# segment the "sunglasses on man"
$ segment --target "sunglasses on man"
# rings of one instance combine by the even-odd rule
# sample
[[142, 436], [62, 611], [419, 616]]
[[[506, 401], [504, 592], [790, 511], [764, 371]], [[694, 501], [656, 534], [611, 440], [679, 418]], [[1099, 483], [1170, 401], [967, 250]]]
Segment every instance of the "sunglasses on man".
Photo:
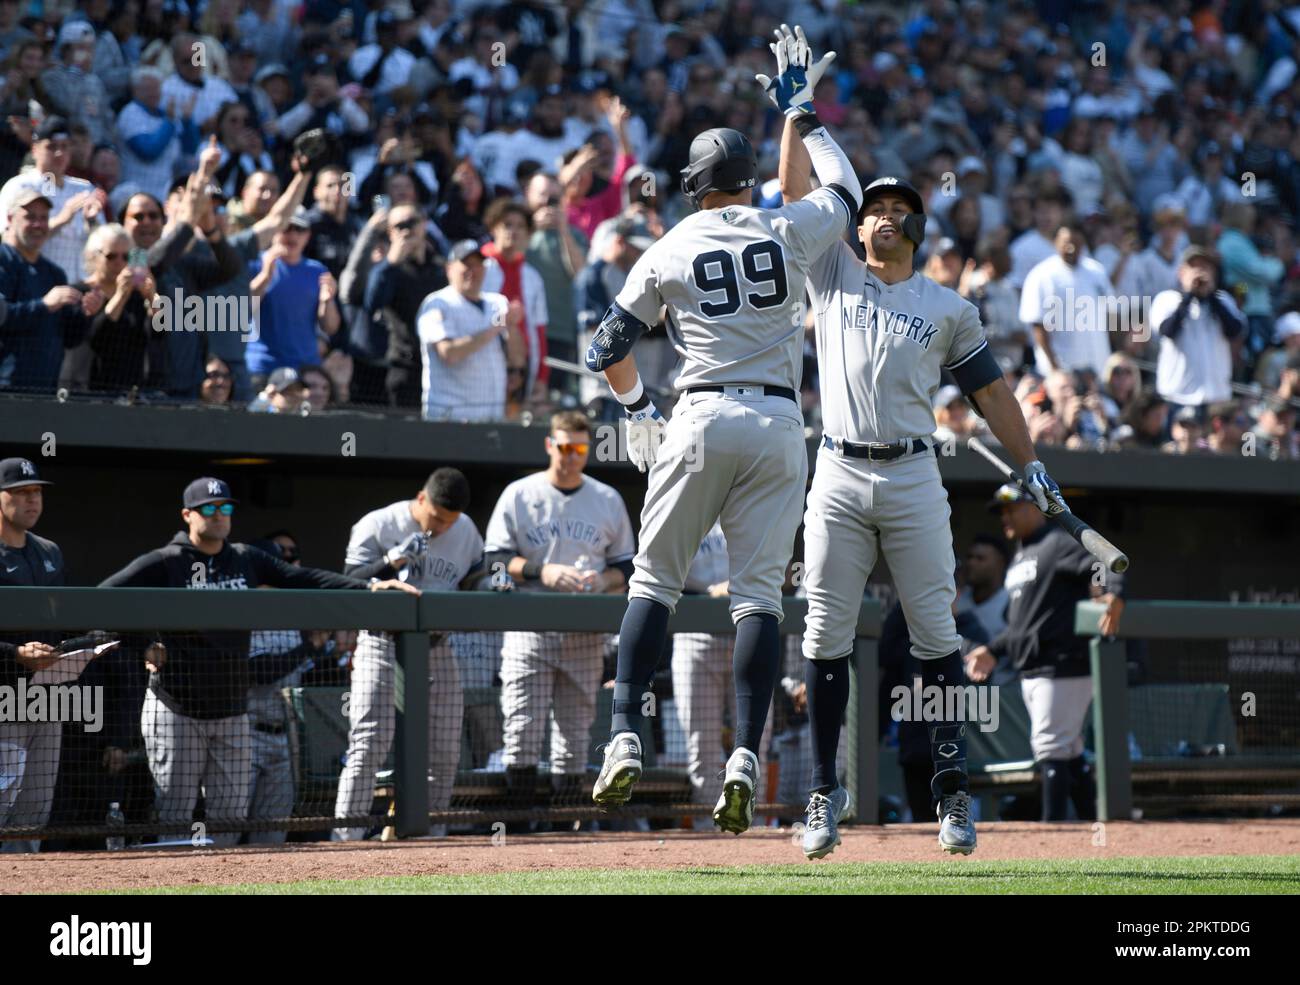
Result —
[[583, 455], [587, 454], [589, 450], [589, 443], [569, 443], [556, 443], [555, 446], [561, 455], [567, 456], [572, 454]]
[[227, 502], [219, 504], [211, 503], [201, 505], [197, 508], [199, 513], [203, 516], [209, 518], [214, 517], [219, 511], [222, 516], [231, 516], [235, 508], [235, 504]]

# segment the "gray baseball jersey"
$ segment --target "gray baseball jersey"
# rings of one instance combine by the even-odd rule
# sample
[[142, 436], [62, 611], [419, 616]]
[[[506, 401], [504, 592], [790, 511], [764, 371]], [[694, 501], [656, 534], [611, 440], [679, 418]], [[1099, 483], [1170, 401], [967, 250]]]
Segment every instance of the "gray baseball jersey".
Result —
[[614, 302], [644, 323], [656, 324], [661, 306], [667, 304], [667, 332], [682, 360], [673, 381], [678, 390], [701, 384], [762, 384], [799, 388], [802, 366], [803, 298], [808, 268], [844, 232], [846, 204], [830, 189], [818, 189], [802, 200], [772, 211], [742, 206], [700, 211], [684, 219], [640, 257]]
[[[398, 578], [422, 590], [433, 591], [454, 591], [465, 575], [483, 559], [484, 542], [475, 525], [467, 514], [462, 514], [447, 531], [429, 540], [425, 552], [404, 566], [398, 573]], [[410, 501], [403, 500], [366, 514], [353, 526], [345, 560], [346, 567], [376, 561], [393, 548], [421, 529], [410, 513]]]
[[988, 347], [975, 305], [919, 273], [891, 286], [876, 278], [842, 240], [818, 259], [809, 272], [808, 287], [814, 310], [824, 431], [828, 435], [857, 443], [886, 442], [932, 434], [936, 426], [931, 401], [939, 386], [941, 368], [958, 369]]
[[[531, 562], [575, 565], [584, 557], [587, 570], [603, 571], [607, 566], [632, 559], [635, 552], [635, 541], [630, 519], [622, 499], [612, 487], [585, 475], [577, 490], [567, 492], [554, 487], [543, 471], [511, 483], [501, 494], [487, 526], [486, 543], [488, 552], [511, 551]], [[525, 583], [519, 586], [524, 590], [541, 590], [541, 583]]]

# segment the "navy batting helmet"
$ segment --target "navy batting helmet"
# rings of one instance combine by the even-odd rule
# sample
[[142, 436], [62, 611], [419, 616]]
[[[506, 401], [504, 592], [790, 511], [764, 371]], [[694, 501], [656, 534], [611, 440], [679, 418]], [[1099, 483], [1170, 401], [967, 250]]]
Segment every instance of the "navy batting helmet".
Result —
[[901, 224], [903, 233], [919, 248], [924, 241], [925, 236], [926, 218], [923, 200], [919, 192], [906, 180], [894, 177], [887, 176], [875, 179], [864, 188], [862, 205], [858, 217], [860, 223], [869, 204], [876, 199], [887, 194], [893, 194], [905, 200], [914, 212], [904, 217]]
[[689, 153], [689, 165], [681, 171], [683, 191], [700, 207], [705, 196], [712, 191], [733, 192], [756, 186], [757, 159], [750, 141], [738, 130], [727, 128], [714, 128], [700, 133], [692, 142]]

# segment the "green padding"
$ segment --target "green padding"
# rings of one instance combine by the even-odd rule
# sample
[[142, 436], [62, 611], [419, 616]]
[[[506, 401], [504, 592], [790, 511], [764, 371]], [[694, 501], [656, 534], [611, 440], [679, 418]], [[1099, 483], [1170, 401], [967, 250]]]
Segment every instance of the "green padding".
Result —
[[1030, 727], [1028, 714], [1018, 682], [999, 688], [999, 718], [997, 730], [986, 732], [980, 730], [978, 723], [973, 723], [967, 726], [968, 760], [972, 767], [981, 767], [991, 763], [1020, 762], [1033, 759], [1030, 743]]
[[1151, 684], [1131, 687], [1129, 691], [1130, 727], [1144, 758], [1177, 756], [1179, 743], [1185, 741], [1193, 746], [1223, 743], [1229, 754], [1237, 753], [1238, 747], [1228, 684]]

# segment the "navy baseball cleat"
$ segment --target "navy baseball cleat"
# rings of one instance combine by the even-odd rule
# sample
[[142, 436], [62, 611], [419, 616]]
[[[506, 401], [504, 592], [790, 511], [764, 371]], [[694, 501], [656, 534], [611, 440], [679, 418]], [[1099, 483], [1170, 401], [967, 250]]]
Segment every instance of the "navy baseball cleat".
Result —
[[620, 732], [606, 745], [602, 768], [593, 788], [593, 801], [603, 807], [621, 806], [629, 799], [634, 785], [642, 776], [642, 757], [640, 737], [634, 732]]
[[946, 853], [969, 855], [976, 849], [976, 833], [974, 823], [970, 817], [971, 799], [969, 792], [959, 791], [953, 794], [944, 796], [936, 812], [940, 819], [939, 845]]
[[847, 812], [850, 805], [850, 795], [844, 787], [838, 786], [828, 795], [813, 793], [807, 807], [807, 820], [802, 839], [802, 848], [807, 860], [820, 859], [829, 855], [842, 842], [838, 830], [838, 822]]
[[754, 802], [759, 775], [759, 764], [756, 755], [748, 749], [738, 748], [726, 763], [723, 791], [713, 813], [714, 823], [724, 831], [739, 835], [748, 829], [752, 823]]

